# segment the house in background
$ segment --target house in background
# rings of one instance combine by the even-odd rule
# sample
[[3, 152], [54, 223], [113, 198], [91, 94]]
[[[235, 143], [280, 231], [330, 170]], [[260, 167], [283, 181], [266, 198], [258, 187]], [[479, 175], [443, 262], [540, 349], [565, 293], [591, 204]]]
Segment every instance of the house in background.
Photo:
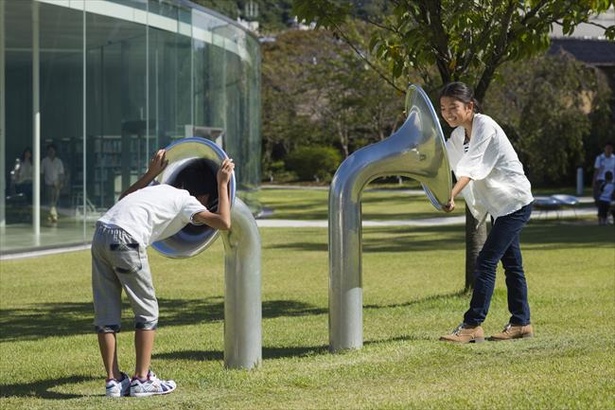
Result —
[[582, 62], [600, 69], [607, 77], [611, 88], [614, 92], [611, 101], [611, 105], [615, 122], [615, 41], [606, 40], [604, 27], [615, 26], [615, 7], [612, 6], [608, 11], [590, 19], [588, 23], [583, 23], [576, 27], [572, 35], [568, 36], [564, 36], [560, 26], [554, 26], [551, 36], [550, 54], [555, 54], [563, 51], [573, 56], [578, 60]]

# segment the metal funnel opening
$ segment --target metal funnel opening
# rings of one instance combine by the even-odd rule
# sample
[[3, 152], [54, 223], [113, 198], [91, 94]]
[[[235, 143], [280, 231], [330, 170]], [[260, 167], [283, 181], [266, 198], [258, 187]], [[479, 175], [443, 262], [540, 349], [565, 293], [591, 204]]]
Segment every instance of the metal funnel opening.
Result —
[[[195, 137], [182, 139], [170, 144], [166, 149], [169, 163], [163, 172], [156, 178], [156, 182], [168, 184], [183, 188], [196, 193], [210, 192], [207, 208], [213, 211], [217, 210], [218, 197], [216, 175], [222, 161], [229, 156], [218, 146], [210, 140]], [[195, 256], [211, 245], [218, 237], [219, 231], [208, 226], [188, 224], [176, 234], [168, 238], [153, 243], [152, 247], [165, 256], [173, 258], [185, 258]], [[236, 192], [236, 181], [233, 173], [229, 185], [229, 196], [232, 206]]]

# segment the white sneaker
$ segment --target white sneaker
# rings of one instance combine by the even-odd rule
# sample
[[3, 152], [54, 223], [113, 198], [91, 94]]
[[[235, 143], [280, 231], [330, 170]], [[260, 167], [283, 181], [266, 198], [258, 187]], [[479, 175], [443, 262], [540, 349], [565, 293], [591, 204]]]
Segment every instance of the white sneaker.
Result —
[[122, 379], [119, 381], [115, 379], [108, 380], [106, 383], [106, 397], [119, 397], [130, 396], [131, 379], [126, 374], [122, 372]]
[[176, 383], [172, 380], [160, 380], [150, 369], [147, 379], [143, 381], [138, 378], [134, 377], [131, 382], [130, 387], [130, 396], [135, 397], [143, 397], [155, 395], [162, 395], [170, 393], [176, 389]]

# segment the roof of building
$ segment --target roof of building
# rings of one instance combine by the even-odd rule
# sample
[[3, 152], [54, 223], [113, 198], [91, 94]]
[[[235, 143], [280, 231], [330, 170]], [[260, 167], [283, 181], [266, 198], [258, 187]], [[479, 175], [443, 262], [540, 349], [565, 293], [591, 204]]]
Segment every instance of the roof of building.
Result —
[[552, 38], [549, 53], [554, 54], [563, 51], [571, 54], [577, 59], [586, 63], [598, 66], [615, 66], [615, 42], [606, 40], [598, 39], [566, 38]]

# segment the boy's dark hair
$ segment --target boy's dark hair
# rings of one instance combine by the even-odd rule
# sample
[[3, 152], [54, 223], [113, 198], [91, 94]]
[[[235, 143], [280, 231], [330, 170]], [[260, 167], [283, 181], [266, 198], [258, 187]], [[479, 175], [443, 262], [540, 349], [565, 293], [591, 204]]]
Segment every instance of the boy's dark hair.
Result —
[[217, 179], [212, 167], [214, 164], [205, 159], [199, 159], [193, 161], [183, 168], [178, 174], [172, 184], [175, 187], [187, 190], [192, 196], [197, 196], [207, 194], [209, 195], [209, 202], [218, 197], [217, 196]]

